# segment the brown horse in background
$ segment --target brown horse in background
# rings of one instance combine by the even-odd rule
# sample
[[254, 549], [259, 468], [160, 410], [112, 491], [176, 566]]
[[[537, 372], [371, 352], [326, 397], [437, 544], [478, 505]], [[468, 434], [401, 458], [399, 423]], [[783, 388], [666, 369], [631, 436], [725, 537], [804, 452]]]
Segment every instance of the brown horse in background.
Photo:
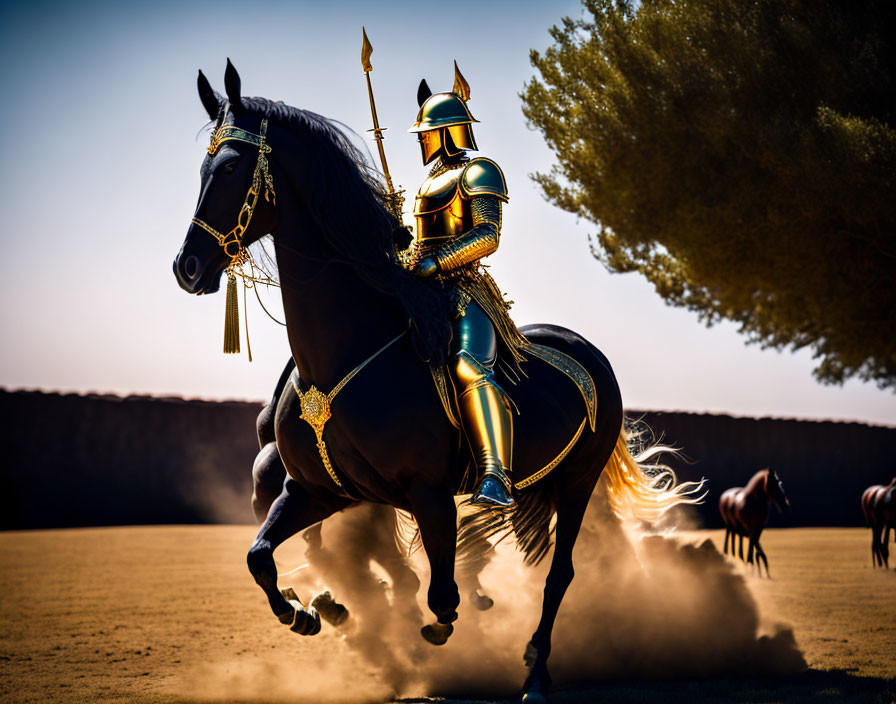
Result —
[[767, 575], [770, 577], [767, 557], [759, 542], [761, 534], [766, 525], [769, 514], [769, 504], [773, 503], [781, 513], [791, 505], [786, 496], [780, 479], [775, 472], [769, 469], [763, 469], [756, 473], [750, 480], [745, 488], [737, 487], [729, 489], [720, 496], [719, 509], [726, 526], [724, 553], [728, 555], [729, 537], [731, 541], [731, 555], [734, 556], [734, 535], [739, 537], [739, 558], [744, 561], [743, 546], [743, 537], [749, 538], [749, 547], [746, 562], [753, 564], [754, 548], [756, 553], [756, 565], [761, 577], [761, 564], [764, 563]]
[[888, 486], [876, 485], [867, 488], [862, 496], [862, 509], [867, 523], [872, 530], [872, 563], [874, 567], [882, 567], [889, 568], [888, 562], [889, 550], [889, 533], [891, 528], [896, 529], [896, 476]]

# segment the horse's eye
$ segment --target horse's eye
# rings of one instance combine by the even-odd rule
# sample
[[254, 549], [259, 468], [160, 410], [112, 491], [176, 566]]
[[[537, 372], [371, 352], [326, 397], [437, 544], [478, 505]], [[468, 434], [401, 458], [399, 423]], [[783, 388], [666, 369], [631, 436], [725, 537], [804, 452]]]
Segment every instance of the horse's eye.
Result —
[[226, 174], [232, 174], [236, 166], [237, 159], [233, 159], [227, 162], [226, 162], [221, 166], [221, 170]]

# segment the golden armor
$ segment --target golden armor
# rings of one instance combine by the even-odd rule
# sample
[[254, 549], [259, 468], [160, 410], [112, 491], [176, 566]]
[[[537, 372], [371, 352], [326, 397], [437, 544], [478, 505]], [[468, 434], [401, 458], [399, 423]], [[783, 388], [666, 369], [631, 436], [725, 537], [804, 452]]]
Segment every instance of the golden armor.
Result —
[[480, 260], [496, 251], [500, 237], [502, 204], [508, 201], [507, 188], [501, 169], [495, 162], [482, 157], [469, 159], [465, 151], [477, 148], [470, 125], [475, 121], [466, 105], [470, 88], [456, 69], [454, 92], [432, 94], [423, 81], [418, 92], [420, 111], [410, 132], [418, 134], [424, 164], [434, 163], [434, 167], [421, 186], [415, 200], [416, 236], [404, 261], [420, 277], [436, 276], [456, 290], [458, 299], [449, 369], [456, 388], [463, 429], [473, 455], [480, 478], [472, 502], [501, 509], [514, 508], [511, 486], [513, 420], [510, 401], [493, 376], [500, 338], [513, 366], [524, 360], [519, 350], [528, 345], [508, 315], [508, 304], [492, 279], [479, 265]]

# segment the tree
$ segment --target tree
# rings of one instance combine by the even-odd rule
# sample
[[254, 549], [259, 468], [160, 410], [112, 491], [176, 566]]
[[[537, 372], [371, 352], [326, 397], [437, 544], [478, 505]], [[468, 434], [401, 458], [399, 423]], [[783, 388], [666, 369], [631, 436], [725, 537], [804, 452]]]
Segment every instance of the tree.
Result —
[[591, 251], [612, 272], [640, 271], [667, 302], [694, 310], [708, 326], [722, 319], [736, 321], [750, 341], [777, 348], [811, 347], [819, 362], [814, 375], [825, 383], [840, 383], [851, 376], [896, 388], [896, 176], [896, 64], [892, 42], [896, 36], [896, 6], [887, 0], [648, 0], [638, 3], [584, 0], [585, 13], [550, 29], [554, 44], [543, 53], [532, 51], [531, 60], [539, 74], [523, 87], [523, 110], [531, 126], [541, 131], [558, 160], [551, 172], [533, 175], [549, 201], [598, 225]]

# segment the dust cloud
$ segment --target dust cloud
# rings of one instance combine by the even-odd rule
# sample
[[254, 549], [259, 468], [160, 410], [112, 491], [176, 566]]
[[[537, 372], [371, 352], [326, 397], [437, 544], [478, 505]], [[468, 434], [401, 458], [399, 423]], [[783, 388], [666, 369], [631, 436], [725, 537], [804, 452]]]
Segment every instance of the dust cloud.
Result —
[[[248, 659], [193, 674], [207, 696], [213, 681], [226, 689], [228, 698], [254, 700], [262, 690], [267, 701], [367, 702], [402, 696], [515, 696], [528, 673], [521, 656], [537, 624], [550, 556], [538, 567], [527, 567], [512, 545], [499, 545], [479, 577], [485, 593], [495, 600], [492, 609], [478, 612], [469, 597], [476, 577], [461, 581], [461, 603], [454, 633], [445, 646], [435, 647], [422, 640], [419, 627], [434, 620], [425, 603], [428, 570], [422, 550], [410, 559], [411, 571], [394, 548], [392, 511], [384, 506], [361, 506], [327, 519], [319, 534], [309, 533], [278, 550], [282, 586], [294, 586], [304, 602], [326, 588], [351, 614], [339, 627], [324, 623], [321, 635], [302, 640], [301, 652], [315, 654], [289, 662], [289, 655], [277, 647], [278, 659]], [[644, 679], [702, 678], [707, 676], [788, 674], [805, 670], [806, 663], [788, 626], [763, 622], [745, 576], [707, 540], [694, 542], [675, 534], [673, 523], [693, 528], [689, 514], [679, 511], [663, 520], [661, 532], [621, 524], [609, 510], [600, 484], [585, 519], [574, 553], [576, 576], [564, 600], [555, 626], [550, 667], [555, 686], [591, 683], [621, 678]]]
[[203, 521], [211, 523], [234, 524], [245, 523], [252, 520], [252, 514], [245, 486], [228, 484], [220, 481], [220, 469], [212, 458], [216, 455], [203, 443], [184, 447], [187, 456], [185, 465], [191, 467], [191, 472], [178, 478], [176, 488], [183, 502], [192, 509]]
[[[625, 530], [609, 512], [599, 492], [591, 504], [574, 553], [576, 575], [556, 621], [550, 665], [555, 684], [581, 683], [620, 678], [654, 679], [797, 672], [807, 667], [789, 627], [761, 624], [757, 605], [743, 576], [721, 556], [709, 540], [695, 545], [668, 534], [651, 534], [635, 529]], [[512, 555], [502, 554], [481, 576], [486, 591], [497, 599], [494, 611], [482, 614], [471, 627], [459, 626], [452, 654], [430, 669], [424, 686], [429, 694], [459, 694], [474, 691], [508, 696], [518, 689], [526, 673], [521, 666], [522, 650], [537, 625], [547, 564], [533, 571], [514, 564]]]

